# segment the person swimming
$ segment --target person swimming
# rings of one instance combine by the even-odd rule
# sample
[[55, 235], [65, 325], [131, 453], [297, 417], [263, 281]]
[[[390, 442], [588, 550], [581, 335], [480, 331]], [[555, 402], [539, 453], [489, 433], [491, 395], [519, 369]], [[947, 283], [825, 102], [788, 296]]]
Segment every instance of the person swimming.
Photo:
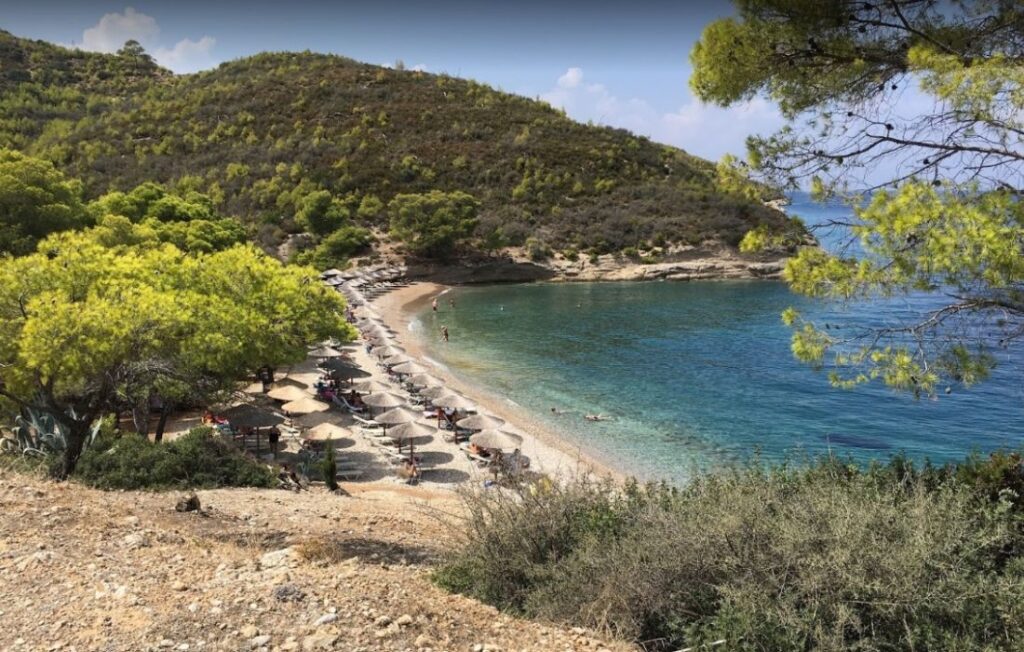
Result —
[[601, 414], [589, 414], [584, 416], [584, 419], [588, 421], [595, 422], [610, 420], [612, 417]]

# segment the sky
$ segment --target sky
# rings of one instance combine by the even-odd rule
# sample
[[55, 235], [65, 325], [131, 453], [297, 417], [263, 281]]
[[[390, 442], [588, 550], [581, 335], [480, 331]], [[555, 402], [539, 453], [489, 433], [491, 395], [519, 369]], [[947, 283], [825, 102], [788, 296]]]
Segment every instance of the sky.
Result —
[[285, 2], [221, 0], [134, 1], [78, 0], [0, 0], [0, 27], [17, 35], [97, 51], [114, 52], [129, 38], [141, 42], [160, 64], [182, 74], [212, 68], [220, 63], [262, 51], [305, 50], [339, 54], [370, 63], [389, 65], [401, 60], [407, 67], [471, 78], [509, 92], [545, 100], [579, 121], [622, 127], [715, 161], [727, 152], [742, 155], [747, 134], [773, 132], [784, 123], [775, 107], [761, 99], [727, 109], [704, 105], [691, 96], [687, 83], [691, 70], [687, 56], [707, 23], [732, 13], [727, 0], [592, 0], [588, 2], [465, 0], [400, 1], [296, 0]]

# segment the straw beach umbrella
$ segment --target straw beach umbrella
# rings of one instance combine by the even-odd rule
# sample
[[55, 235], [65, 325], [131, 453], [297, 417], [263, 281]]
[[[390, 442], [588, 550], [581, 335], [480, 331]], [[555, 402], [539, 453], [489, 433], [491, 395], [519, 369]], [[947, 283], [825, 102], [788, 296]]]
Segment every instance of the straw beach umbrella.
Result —
[[310, 429], [307, 434], [312, 438], [325, 440], [330, 439], [338, 440], [346, 437], [348, 433], [344, 428], [332, 423], [322, 423]]
[[373, 347], [370, 352], [370, 353], [375, 356], [382, 359], [397, 355], [405, 355], [405, 349], [395, 345], [387, 345], [389, 346]]
[[491, 430], [483, 430], [471, 436], [469, 442], [479, 447], [492, 450], [507, 451], [518, 449], [522, 446], [523, 439], [521, 436], [501, 430], [489, 429]]
[[425, 443], [429, 441], [437, 431], [435, 426], [418, 421], [414, 421], [397, 425], [391, 429], [390, 436], [396, 440], [399, 450], [403, 443], [407, 443], [410, 448], [409, 452], [410, 460], [414, 460], [414, 447], [416, 443]]
[[456, 422], [459, 427], [470, 430], [496, 430], [504, 426], [507, 423], [502, 419], [493, 416], [482, 414], [474, 414], [460, 419]]
[[365, 404], [373, 407], [388, 408], [393, 408], [406, 405], [408, 403], [408, 399], [393, 393], [387, 392], [369, 393], [362, 399]]
[[382, 360], [385, 365], [392, 366], [414, 361], [413, 359], [407, 355], [400, 353], [395, 355], [388, 357]]
[[285, 421], [284, 417], [268, 410], [247, 404], [240, 404], [229, 408], [220, 415], [234, 426], [240, 428], [265, 428], [281, 424]]
[[339, 358], [344, 356], [344, 353], [330, 346], [320, 346], [309, 351], [309, 356], [316, 358], [321, 358], [325, 359], [330, 358]]
[[420, 363], [413, 361], [398, 364], [392, 367], [392, 371], [396, 373], [409, 375], [414, 374], [426, 373], [429, 370]]
[[275, 387], [266, 393], [269, 397], [279, 401], [288, 402], [300, 400], [311, 397], [309, 392], [293, 385], [286, 385], [279, 387]]
[[316, 412], [322, 412], [328, 410], [330, 406], [311, 397], [299, 399], [284, 404], [281, 408], [285, 411], [292, 414], [306, 414]]
[[353, 389], [361, 393], [369, 393], [392, 392], [396, 389], [394, 386], [388, 383], [372, 379], [368, 380], [364, 380], [354, 384]]
[[413, 387], [422, 388], [439, 387], [443, 385], [443, 381], [429, 374], [423, 373], [411, 375], [406, 381]]
[[477, 408], [476, 404], [459, 394], [451, 393], [440, 396], [431, 400], [435, 406], [461, 411], [475, 411]]
[[413, 422], [420, 418], [421, 413], [406, 407], [395, 407], [373, 418], [372, 420], [385, 426], [385, 435], [387, 432], [387, 426]]
[[448, 388], [442, 385], [428, 387], [419, 391], [419, 395], [423, 397], [431, 400], [445, 396], [451, 391]]

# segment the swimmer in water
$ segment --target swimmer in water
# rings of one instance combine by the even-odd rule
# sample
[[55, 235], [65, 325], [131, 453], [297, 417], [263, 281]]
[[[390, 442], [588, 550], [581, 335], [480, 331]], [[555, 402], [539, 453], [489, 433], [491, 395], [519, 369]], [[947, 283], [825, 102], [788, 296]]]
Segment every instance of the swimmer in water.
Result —
[[436, 296], [432, 302], [432, 309], [435, 313], [436, 312], [438, 308], [438, 304]]
[[602, 414], [598, 414], [594, 415], [593, 414], [589, 414], [584, 417], [586, 421], [596, 422], [608, 420], [611, 418]]
[[447, 326], [442, 326], [441, 330], [441, 334], [443, 341], [447, 343], [449, 340], [449, 332]]

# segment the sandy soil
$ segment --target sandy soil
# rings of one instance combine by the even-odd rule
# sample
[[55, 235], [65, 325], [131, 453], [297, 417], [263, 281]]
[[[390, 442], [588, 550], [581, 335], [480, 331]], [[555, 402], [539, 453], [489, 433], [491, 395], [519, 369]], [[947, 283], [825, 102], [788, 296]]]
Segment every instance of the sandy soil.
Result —
[[203, 512], [175, 512], [179, 493], [101, 492], [71, 482], [55, 483], [0, 469], [0, 617], [0, 651], [101, 650], [105, 652], [295, 651], [327, 650], [377, 652], [628, 650], [630, 646], [599, 641], [589, 632], [516, 619], [462, 596], [446, 594], [428, 579], [442, 548], [453, 543], [450, 515], [460, 510], [452, 492], [379, 483], [347, 485], [352, 497], [333, 495], [321, 489], [296, 494], [282, 490], [228, 489], [198, 492]]
[[[469, 385], [441, 369], [435, 367], [433, 374], [447, 382], [449, 386], [477, 403], [483, 411], [506, 420], [509, 425], [506, 429], [524, 436], [523, 452], [531, 458], [534, 470], [568, 479], [584, 474], [594, 474], [621, 481], [624, 476], [607, 463], [554, 433], [525, 410], [512, 405], [478, 386]], [[449, 286], [436, 283], [416, 283], [397, 289], [374, 300], [373, 305], [382, 318], [397, 334], [400, 343], [412, 356], [423, 359], [424, 353], [416, 337], [409, 333], [408, 327], [413, 315]], [[422, 363], [430, 366], [429, 359]]]

